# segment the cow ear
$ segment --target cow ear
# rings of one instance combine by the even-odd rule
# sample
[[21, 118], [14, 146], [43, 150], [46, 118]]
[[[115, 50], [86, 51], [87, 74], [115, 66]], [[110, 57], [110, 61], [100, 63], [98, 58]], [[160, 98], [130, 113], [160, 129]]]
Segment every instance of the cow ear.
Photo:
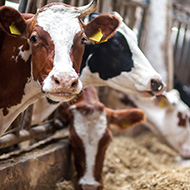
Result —
[[26, 26], [26, 21], [18, 11], [10, 7], [3, 6], [1, 7], [0, 8], [0, 25], [4, 31], [10, 35], [16, 36], [21, 35], [25, 32], [27, 25]]
[[92, 21], [85, 25], [83, 25], [84, 29], [84, 31], [87, 37], [92, 41], [98, 43], [104, 42], [106, 41], [115, 34], [116, 30], [118, 27], [120, 23], [120, 21], [115, 15], [107, 14], [103, 14], [92, 20]]
[[133, 126], [140, 124], [146, 121], [146, 118], [144, 112], [141, 110], [136, 108], [130, 109], [117, 110], [113, 110], [109, 108], [105, 108], [106, 113], [107, 115], [108, 123], [115, 125], [119, 128], [117, 129], [126, 129]]

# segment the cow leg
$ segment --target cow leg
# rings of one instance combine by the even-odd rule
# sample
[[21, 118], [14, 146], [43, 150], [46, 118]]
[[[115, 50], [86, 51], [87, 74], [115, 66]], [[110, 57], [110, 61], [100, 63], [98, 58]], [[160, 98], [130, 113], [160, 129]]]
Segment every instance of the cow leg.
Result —
[[[85, 159], [85, 153], [83, 143], [79, 136], [77, 134], [73, 126], [71, 124], [70, 130], [70, 134], [69, 139], [71, 144], [73, 156], [74, 156], [74, 163], [77, 174], [77, 185], [79, 180], [84, 174], [85, 170], [85, 164], [86, 166]], [[77, 190], [80, 190], [78, 189], [80, 188], [76, 187]]]
[[105, 157], [106, 151], [110, 142], [112, 138], [112, 134], [109, 128], [107, 128], [105, 133], [101, 140], [100, 141], [98, 147], [98, 149], [96, 157], [95, 170], [94, 169], [95, 174], [94, 175], [96, 180], [100, 182], [100, 185], [97, 190], [102, 190], [103, 188], [103, 182], [102, 175], [103, 165]]

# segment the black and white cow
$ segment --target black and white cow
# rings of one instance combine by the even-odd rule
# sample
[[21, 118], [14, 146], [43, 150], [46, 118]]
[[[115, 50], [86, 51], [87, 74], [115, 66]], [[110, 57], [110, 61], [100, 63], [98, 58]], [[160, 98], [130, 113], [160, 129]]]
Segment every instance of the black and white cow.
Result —
[[[106, 42], [97, 44], [86, 44], [81, 67], [81, 74], [80, 79], [83, 83], [83, 87], [86, 88], [90, 86], [108, 86], [120, 91], [127, 93], [133, 94], [138, 96], [149, 97], [160, 94], [165, 90], [165, 84], [162, 82], [161, 77], [153, 68], [150, 63], [142, 52], [138, 46], [137, 42], [137, 38], [134, 32], [123, 22], [121, 22], [120, 26], [119, 26], [115, 35]], [[42, 121], [57, 108], [60, 104], [54, 105], [50, 105], [42, 100], [34, 106], [33, 124], [37, 124]], [[88, 17], [86, 22], [89, 22], [93, 18], [99, 15], [98, 13], [93, 13]], [[118, 18], [122, 20], [122, 18], [117, 12], [113, 12]]]
[[[122, 22], [117, 30], [116, 34], [105, 43], [95, 44], [89, 44], [85, 46], [85, 52], [83, 58], [81, 69], [81, 76], [80, 78], [83, 83], [84, 88], [92, 84], [98, 86], [103, 86], [107, 85], [120, 91], [128, 93], [137, 94], [141, 96], [150, 96], [160, 94], [163, 92], [165, 84], [162, 83], [160, 76], [152, 67], [151, 65], [139, 48], [137, 42], [137, 38], [134, 32], [123, 22]], [[90, 21], [99, 15], [99, 13], [93, 13], [89, 15], [87, 20]], [[111, 14], [114, 14], [122, 20], [121, 16], [118, 13], [114, 12]]]

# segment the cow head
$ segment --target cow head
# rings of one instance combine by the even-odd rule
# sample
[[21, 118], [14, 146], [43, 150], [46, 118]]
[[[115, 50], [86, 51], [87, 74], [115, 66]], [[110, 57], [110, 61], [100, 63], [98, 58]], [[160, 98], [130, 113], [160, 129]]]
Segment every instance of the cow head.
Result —
[[[82, 68], [81, 79], [87, 87], [90, 83], [95, 83], [95, 85], [107, 85], [120, 91], [127, 92], [135, 94], [140, 94], [140, 96], [148, 96], [161, 94], [165, 88], [165, 84], [162, 82], [161, 77], [153, 68], [145, 56], [141, 51], [138, 46], [137, 42], [137, 38], [134, 32], [123, 22], [121, 22], [120, 26], [119, 26], [115, 35], [106, 42], [104, 43], [94, 45], [92, 44], [86, 46], [85, 53], [83, 59]], [[87, 20], [92, 20], [97, 17], [100, 13], [92, 13]], [[122, 21], [121, 16], [115, 12], [111, 14], [115, 15]]]
[[119, 20], [114, 16], [111, 17], [107, 15], [98, 18], [92, 22], [85, 25], [80, 18], [87, 15], [96, 8], [97, 0], [94, 0], [86, 6], [78, 7], [69, 6], [62, 3], [52, 3], [45, 6], [38, 11], [38, 13], [31, 18], [27, 20], [17, 11], [12, 8], [4, 6], [0, 7], [0, 25], [3, 30], [11, 36], [23, 38], [27, 39], [31, 51], [32, 71], [32, 78], [40, 83], [42, 92], [51, 100], [56, 101], [68, 101], [80, 93], [83, 87], [78, 75], [84, 49], [84, 43], [87, 39], [91, 39], [92, 42], [96, 33], [102, 33], [99, 41], [103, 41], [112, 36], [114, 31], [119, 26]]
[[157, 97], [156, 102], [160, 108], [161, 109], [165, 112], [163, 121], [163, 125], [160, 125], [160, 126], [157, 130], [170, 146], [171, 146], [180, 153], [181, 156], [185, 158], [190, 158], [190, 126], [189, 122], [190, 116], [190, 111], [187, 105], [183, 103], [177, 90], [174, 89], [162, 95]]
[[[180, 98], [179, 92], [173, 88], [171, 91], [165, 92], [161, 95], [151, 98], [144, 98], [132, 95], [126, 95], [120, 94], [120, 98], [117, 98], [118, 93], [114, 92], [114, 103], [111, 102], [107, 105], [114, 107], [122, 106], [130, 108], [131, 107], [137, 107], [143, 110], [146, 116], [147, 120], [146, 126], [154, 133], [165, 143], [177, 151], [182, 157], [186, 158], [190, 158], [190, 126], [189, 122], [190, 116], [190, 111], [189, 107], [185, 104], [183, 102]], [[119, 99], [119, 101], [116, 100]]]

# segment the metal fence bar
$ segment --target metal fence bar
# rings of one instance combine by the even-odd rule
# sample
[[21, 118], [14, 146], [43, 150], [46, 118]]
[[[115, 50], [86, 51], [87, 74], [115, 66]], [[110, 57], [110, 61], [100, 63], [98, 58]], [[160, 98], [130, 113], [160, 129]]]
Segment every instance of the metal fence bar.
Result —
[[18, 10], [20, 11], [18, 12], [25, 13], [26, 8], [28, 1], [29, 0], [20, 0], [19, 6]]
[[46, 5], [47, 4], [47, 0], [41, 0], [40, 3], [40, 7], [42, 7]]
[[37, 1], [38, 0], [29, 0], [28, 5], [27, 3], [26, 11], [24, 12], [28, 13], [32, 13], [35, 14], [37, 10], [37, 3], [36, 5]]
[[181, 52], [179, 63], [181, 63], [183, 58], [184, 53], [184, 49], [186, 41], [186, 36], [188, 25], [185, 25], [185, 29], [183, 37], [182, 47]]
[[177, 75], [179, 79], [183, 84], [190, 85], [190, 76], [189, 78], [190, 73], [189, 69], [190, 59], [189, 53], [190, 49], [190, 40], [189, 42], [190, 34], [190, 11], [188, 10], [184, 7], [178, 4], [174, 3], [173, 6], [173, 27], [175, 27], [176, 34], [174, 44], [174, 48], [173, 46], [174, 52], [174, 71]]
[[177, 55], [178, 46], [179, 36], [181, 28], [181, 21], [180, 23], [179, 21], [178, 25], [177, 29], [178, 27], [177, 34], [174, 47], [174, 60], [175, 66], [177, 64], [176, 61], [176, 56], [177, 58], [176, 54]]
[[63, 3], [67, 4], [71, 4], [71, 0], [62, 0]]
[[5, 5], [5, 0], [0, 0], [0, 6]]
[[24, 130], [24, 129], [19, 132], [19, 135], [12, 134], [8, 134], [0, 138], [0, 149], [8, 147], [21, 142], [29, 140], [38, 138], [43, 137], [46, 135], [55, 133], [56, 132], [56, 128], [54, 126], [48, 125], [46, 126], [37, 126], [30, 129], [30, 131]]

